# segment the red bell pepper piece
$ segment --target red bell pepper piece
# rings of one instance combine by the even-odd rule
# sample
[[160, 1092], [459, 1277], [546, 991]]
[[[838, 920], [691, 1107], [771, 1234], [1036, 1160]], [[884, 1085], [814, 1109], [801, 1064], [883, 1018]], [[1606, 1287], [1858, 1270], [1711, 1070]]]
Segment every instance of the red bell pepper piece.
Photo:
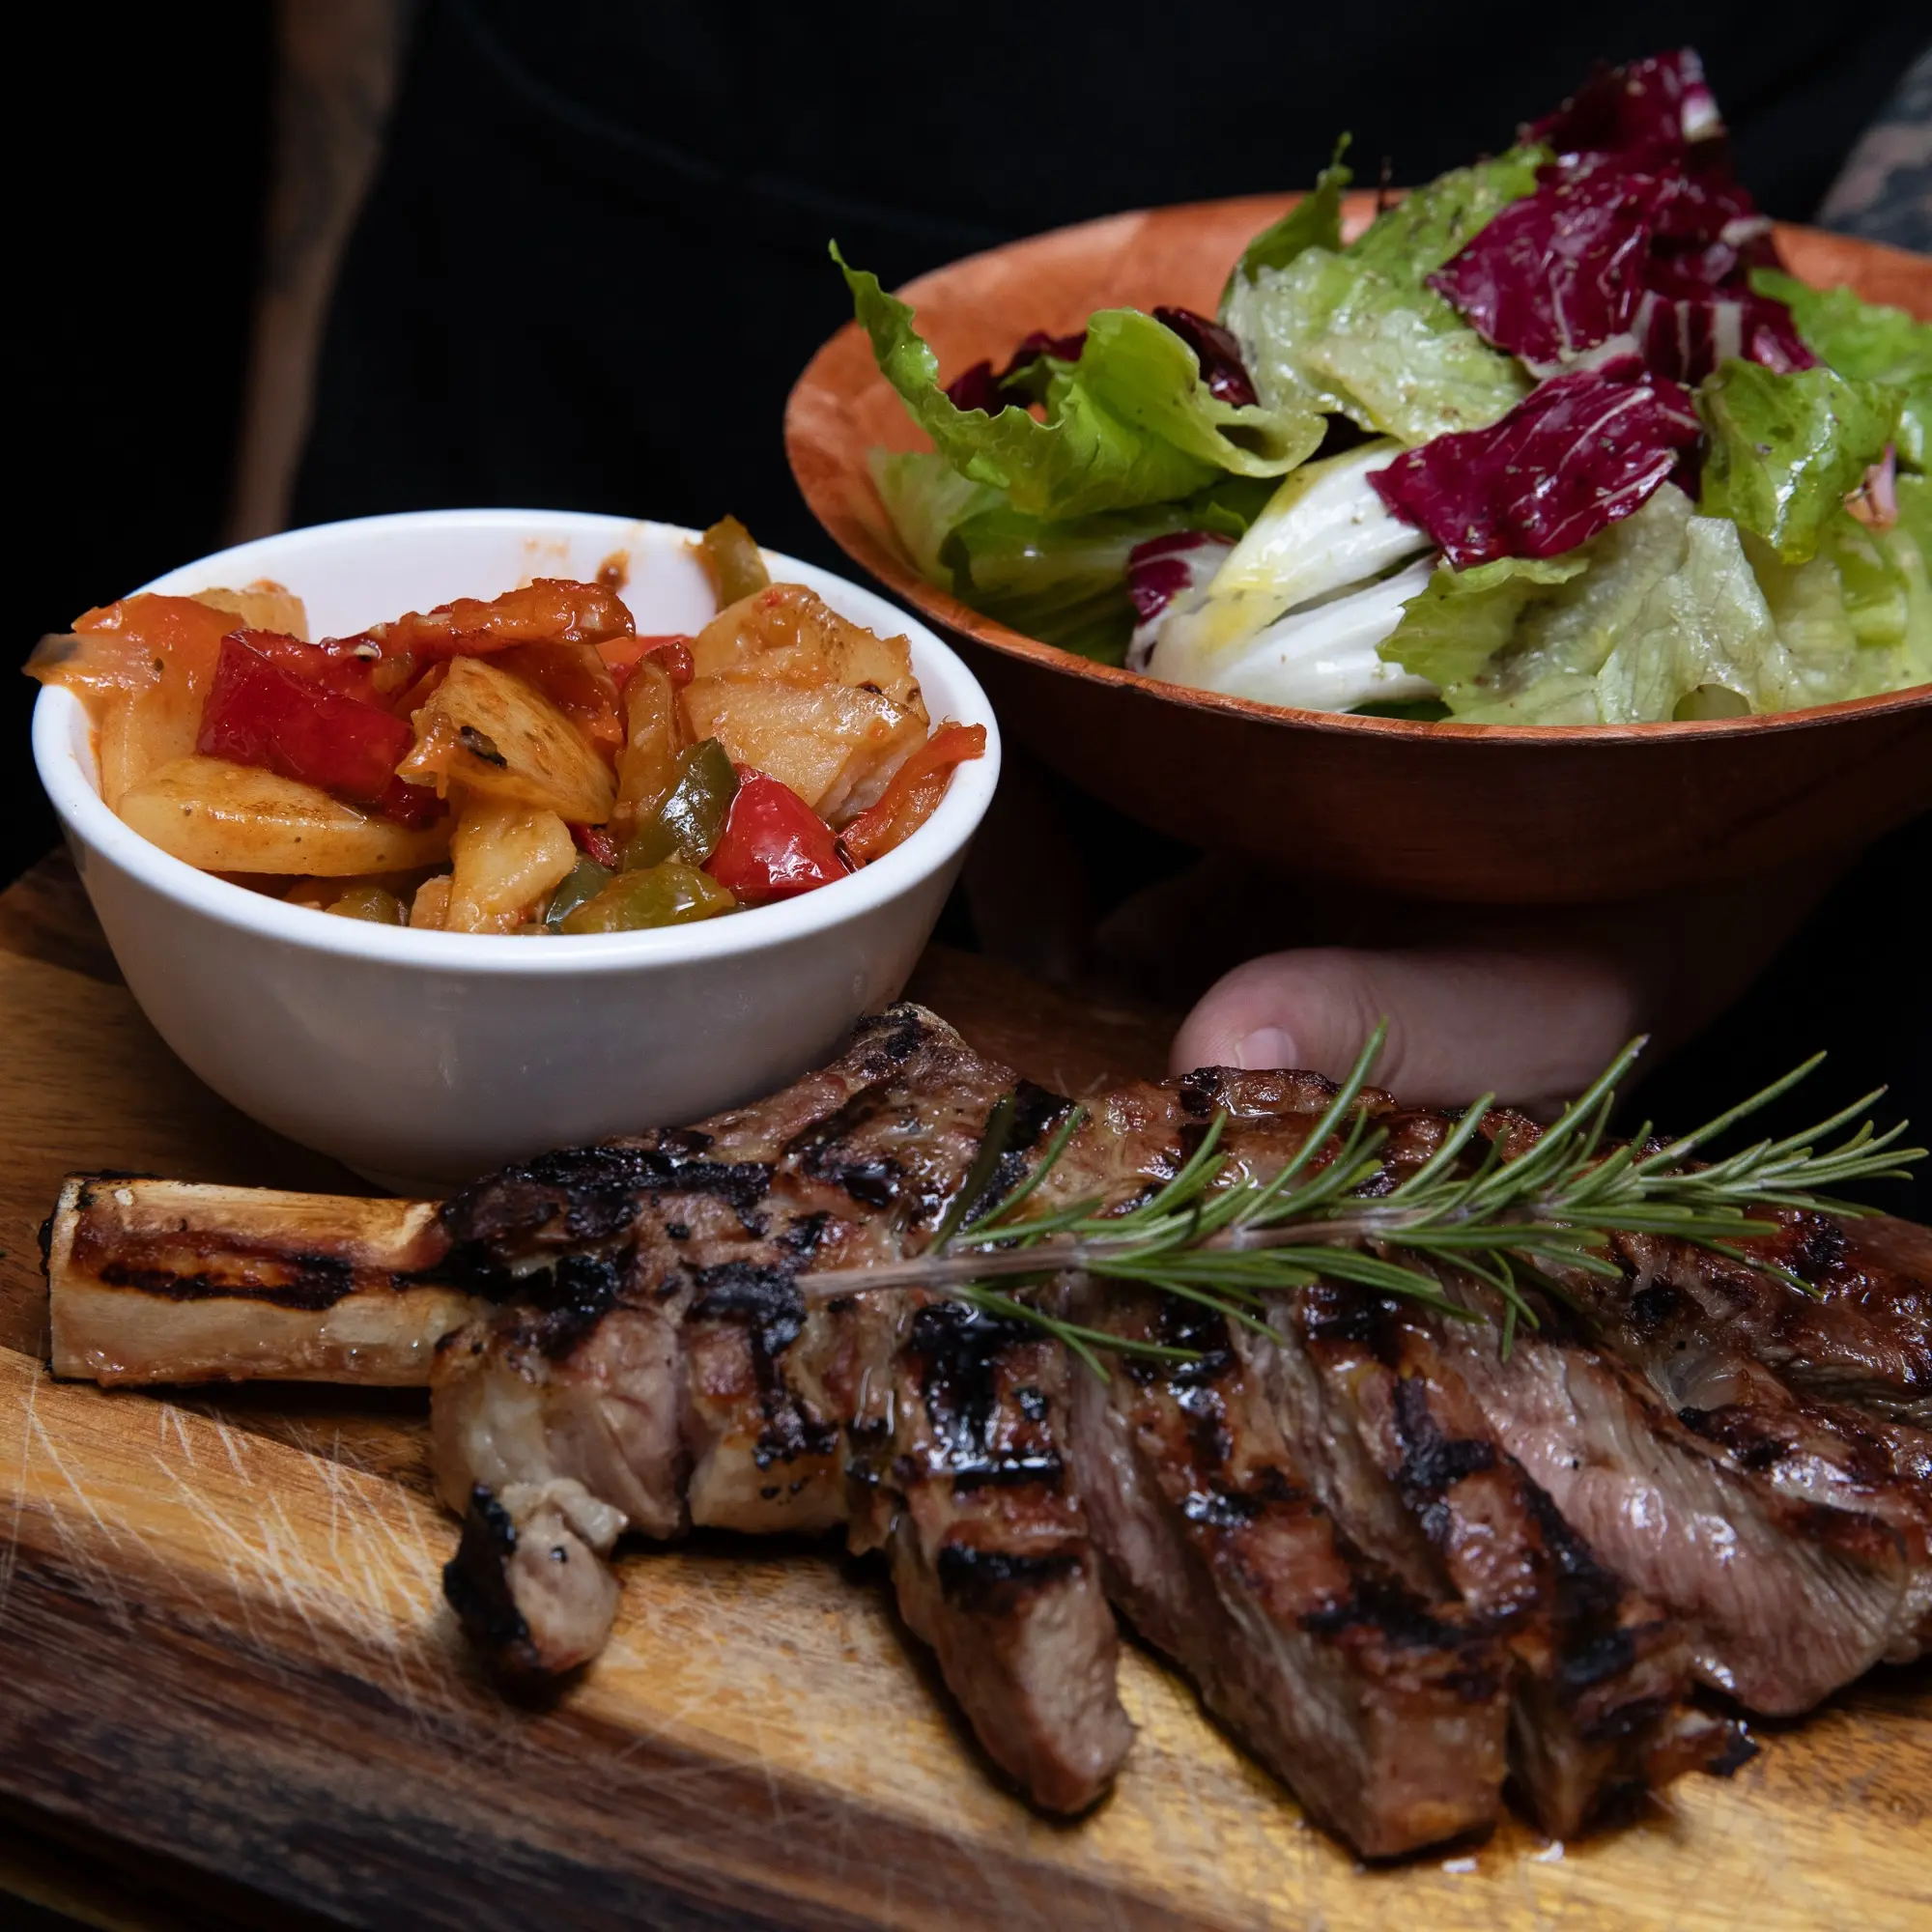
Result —
[[832, 829], [787, 785], [749, 767], [737, 767], [740, 781], [718, 844], [704, 868], [743, 902], [756, 904], [796, 895], [846, 876]]
[[[339, 696], [369, 703], [379, 702], [375, 675], [380, 653], [358, 637], [313, 643], [283, 634], [243, 628], [230, 634], [257, 655], [294, 675]], [[357, 653], [365, 648], [371, 653], [366, 656]]]
[[872, 862], [899, 844], [926, 820], [945, 794], [956, 764], [983, 755], [986, 742], [985, 727], [947, 722], [901, 765], [877, 802], [846, 826], [841, 838], [846, 851], [862, 866]]
[[595, 862], [614, 873], [622, 868], [623, 846], [606, 826], [568, 822], [568, 829], [579, 849]]
[[592, 643], [632, 636], [635, 620], [615, 590], [603, 583], [539, 579], [490, 601], [463, 597], [424, 613], [410, 612], [389, 625], [374, 627], [369, 635], [381, 641], [385, 652], [407, 652], [428, 658], [490, 653], [519, 644], [543, 642]]
[[411, 749], [413, 734], [407, 720], [290, 670], [237, 634], [224, 639], [195, 747], [199, 753], [267, 769], [360, 805], [376, 806], [401, 816], [414, 802], [397, 795], [416, 790], [396, 781], [395, 769]]

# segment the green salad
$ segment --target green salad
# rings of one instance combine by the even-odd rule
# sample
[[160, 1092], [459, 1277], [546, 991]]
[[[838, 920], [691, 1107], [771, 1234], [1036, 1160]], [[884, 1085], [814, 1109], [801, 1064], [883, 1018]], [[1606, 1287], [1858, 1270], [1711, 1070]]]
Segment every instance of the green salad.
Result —
[[1014, 630], [1090, 658], [1282, 706], [1506, 724], [1580, 724], [1704, 719], [1790, 710], [1932, 683], [1931, 324], [1788, 274], [1770, 226], [1732, 174], [1721, 122], [1694, 53], [1684, 50], [1602, 73], [1496, 157], [1439, 176], [1344, 240], [1345, 142], [1316, 185], [1234, 263], [1216, 311], [1103, 309], [1074, 335], [1030, 334], [999, 369], [988, 359], [945, 380], [908, 307], [835, 252], [881, 368], [932, 449], [872, 456], [879, 497], [923, 575]]

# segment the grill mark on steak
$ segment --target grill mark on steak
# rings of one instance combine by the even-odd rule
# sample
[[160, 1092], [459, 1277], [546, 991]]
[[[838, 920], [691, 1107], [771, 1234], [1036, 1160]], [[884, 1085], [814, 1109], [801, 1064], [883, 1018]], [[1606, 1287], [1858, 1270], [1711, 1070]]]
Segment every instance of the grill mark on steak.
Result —
[[[1065, 1363], [1030, 1324], [976, 1322], [970, 1310], [894, 1293], [808, 1306], [795, 1284], [801, 1267], [897, 1258], [952, 1200], [1012, 1075], [973, 1057], [949, 1028], [908, 1009], [864, 1025], [839, 1062], [761, 1106], [716, 1118], [702, 1128], [526, 1164], [450, 1204], [449, 1233], [516, 1299], [438, 1364], [439, 1474], [452, 1502], [467, 1477], [526, 1507], [546, 1483], [577, 1482], [648, 1534], [676, 1535], [688, 1520], [752, 1530], [825, 1528], [848, 1520], [854, 1548], [885, 1546], [906, 1624], [927, 1643], [989, 1754], [1042, 1806], [1078, 1810], [1104, 1790], [1132, 1735], [1115, 1692], [1117, 1641], [1077, 1500], [1066, 1494], [1059, 1444]], [[594, 1649], [595, 1604], [555, 1601], [550, 1575], [516, 1554], [522, 1544], [472, 1551], [472, 1563], [494, 1563], [533, 1634], [520, 1651], [493, 1638], [476, 1591], [458, 1579], [478, 1641], [511, 1670]], [[601, 1321], [560, 1337], [544, 1303], [588, 1228], [620, 1283]], [[604, 1340], [635, 1316], [665, 1345], [630, 1427], [605, 1427], [615, 1392]], [[1020, 1094], [1010, 1151], [1022, 1162], [1069, 1103], [1036, 1088]]]
[[[1871, 1324], [1863, 1315], [1834, 1314], [1785, 1289], [1782, 1293], [1806, 1311], [1788, 1321], [1767, 1320], [1758, 1289], [1734, 1279], [1743, 1271], [1719, 1256], [1702, 1276], [1690, 1269], [1685, 1255], [1651, 1240], [1624, 1236], [1613, 1245], [1629, 1270], [1623, 1279], [1593, 1277], [1565, 1284], [1588, 1312], [1598, 1339], [1646, 1381], [1688, 1432], [1725, 1455], [1737, 1468], [1788, 1498], [1876, 1518], [1901, 1538], [1908, 1577], [1885, 1656], [1904, 1663], [1932, 1647], [1932, 1434], [1901, 1418], [1890, 1405], [1851, 1400], [1841, 1369], [1853, 1354], [1869, 1366]], [[1825, 1269], [1840, 1266], [1850, 1244], [1823, 1234], [1819, 1216], [1789, 1216], [1774, 1245], [1783, 1261], [1822, 1257]], [[1825, 1377], [1793, 1373], [1789, 1336], [1799, 1322], [1810, 1333], [1831, 1326], [1845, 1343]]]
[[1503, 1661], [1494, 1643], [1452, 1606], [1429, 1605], [1351, 1544], [1320, 1501], [1220, 1319], [1195, 1306], [1113, 1288], [1084, 1292], [1075, 1314], [1122, 1336], [1164, 1340], [1179, 1331], [1210, 1346], [1207, 1357], [1177, 1372], [1143, 1357], [1105, 1384], [1084, 1374], [1074, 1383], [1073, 1468], [1105, 1560], [1109, 1591], [1135, 1626], [1195, 1679], [1206, 1704], [1306, 1805], [1370, 1857], [1393, 1856], [1489, 1825], [1496, 1814], [1504, 1770]]
[[[1685, 1768], [1714, 1759], [1728, 1744], [1728, 1726], [1688, 1709], [1690, 1661], [1686, 1633], [1611, 1575], [1502, 1447], [1458, 1376], [1401, 1304], [1345, 1284], [1319, 1283], [1295, 1295], [1279, 1297], [1270, 1314], [1276, 1340], [1243, 1339], [1242, 1348], [1264, 1374], [1277, 1417], [1292, 1441], [1321, 1448], [1313, 1461], [1321, 1492], [1349, 1531], [1393, 1552], [1425, 1591], [1456, 1601], [1507, 1644], [1511, 1683], [1510, 1757], [1517, 1789], [1544, 1831], [1562, 1837], [1614, 1806], [1629, 1786], [1660, 1784]], [[1427, 1560], [1414, 1554], [1410, 1538], [1427, 1545]]]

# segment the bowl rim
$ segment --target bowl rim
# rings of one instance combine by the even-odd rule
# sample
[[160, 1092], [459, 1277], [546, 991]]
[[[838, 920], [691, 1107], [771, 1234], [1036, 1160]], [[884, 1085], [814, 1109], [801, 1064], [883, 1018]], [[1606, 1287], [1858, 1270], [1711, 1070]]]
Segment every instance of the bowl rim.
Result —
[[[815, 352], [787, 395], [783, 441], [793, 478], [817, 523], [849, 557], [928, 619], [974, 642], [1051, 671], [1165, 702], [1273, 725], [1393, 739], [1501, 743], [1520, 747], [1567, 747], [1654, 741], [1683, 742], [1822, 728], [1851, 716], [1864, 718], [1932, 706], [1932, 683], [1795, 710], [1724, 719], [1590, 725], [1549, 725], [1403, 720], [1288, 707], [1177, 684], [1089, 659], [1012, 630], [924, 579], [895, 539], [887, 543], [844, 511], [838, 496], [854, 473], [847, 465], [829, 470], [800, 460], [801, 450], [821, 446], [807, 436], [806, 419], [816, 402], [843, 394], [827, 387], [826, 370], [865, 342], [856, 318], [839, 327]], [[941, 279], [973, 263], [998, 258], [1009, 261], [1072, 238], [1150, 217], [1183, 218], [1268, 205], [1282, 210], [1302, 198], [1307, 189], [1279, 195], [1239, 195], [1113, 213], [1028, 236], [929, 270], [895, 292], [916, 308]], [[1903, 250], [1833, 234], [1833, 243], [1908, 259]], [[862, 483], [891, 529], [868, 465], [864, 466]], [[1777, 222], [1773, 226], [1779, 237], [1821, 234], [1802, 224]], [[1349, 205], [1374, 204], [1375, 195], [1357, 190], [1344, 198]], [[870, 379], [883, 385], [886, 379], [873, 368]]]
[[[380, 925], [288, 903], [191, 866], [136, 834], [103, 801], [77, 750], [91, 724], [79, 696], [58, 685], [42, 687], [31, 723], [34, 756], [43, 785], [68, 834], [167, 900], [225, 927], [344, 959], [481, 975], [612, 974], [659, 965], [703, 963], [796, 944], [866, 917], [943, 870], [967, 845], [991, 801], [1001, 766], [1001, 738], [994, 710], [979, 681], [950, 644], [875, 590], [777, 551], [763, 551], [777, 581], [796, 581], [876, 609], [877, 616], [862, 618], [904, 635], [919, 657], [922, 685], [936, 666], [944, 693], [943, 715], [986, 727], [986, 753], [961, 765], [932, 815], [899, 846], [837, 884], [727, 918], [639, 932], [569, 936], [568, 946], [529, 945], [517, 934], [456, 934]], [[231, 564], [262, 577], [278, 545], [322, 533], [384, 540], [430, 528], [500, 529], [524, 535], [588, 535], [595, 541], [645, 533], [691, 543], [700, 534], [683, 526], [588, 512], [492, 509], [400, 512], [305, 526], [241, 543], [163, 573], [140, 589], [183, 595], [180, 583]]]

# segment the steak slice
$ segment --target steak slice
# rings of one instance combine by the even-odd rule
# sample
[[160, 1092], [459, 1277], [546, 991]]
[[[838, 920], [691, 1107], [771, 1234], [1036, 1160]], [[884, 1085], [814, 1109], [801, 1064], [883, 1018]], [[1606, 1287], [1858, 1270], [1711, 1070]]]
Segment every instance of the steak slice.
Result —
[[1507, 1360], [1500, 1353], [1500, 1324], [1429, 1317], [1431, 1329], [1500, 1440], [1601, 1560], [1690, 1625], [1699, 1675], [1755, 1711], [1776, 1716], [1804, 1711], [1884, 1657], [1900, 1619], [1908, 1572], [1897, 1533], [1873, 1518], [1780, 1494], [1720, 1446], [1690, 1430], [1643, 1378], [1620, 1361], [1561, 1332], [1552, 1319], [1540, 1335], [1519, 1330]]
[[1504, 1775], [1507, 1661], [1492, 1638], [1470, 1627], [1456, 1608], [1425, 1604], [1393, 1573], [1357, 1550], [1316, 1497], [1219, 1319], [1179, 1301], [1111, 1289], [1082, 1295], [1081, 1318], [1120, 1335], [1199, 1351], [1198, 1361], [1171, 1366], [1120, 1357], [1106, 1383], [1088, 1373], [1074, 1378], [1072, 1444], [1079, 1484], [1114, 1598], [1138, 1630], [1192, 1675], [1208, 1709], [1320, 1818], [1370, 1858], [1392, 1857], [1492, 1825]]
[[1242, 1332], [1236, 1343], [1268, 1390], [1276, 1417], [1345, 1529], [1401, 1570], [1413, 1588], [1454, 1600], [1506, 1641], [1512, 1659], [1511, 1756], [1516, 1787], [1543, 1832], [1562, 1839], [1636, 1793], [1695, 1766], [1735, 1765], [1743, 1743], [1732, 1724], [1689, 1707], [1692, 1662], [1687, 1630], [1607, 1570], [1503, 1446], [1430, 1331], [1398, 1299], [1326, 1282], [1273, 1302], [1270, 1339]]
[[[1895, 1406], [1822, 1395], [1806, 1364], [1786, 1351], [1766, 1348], [1763, 1323], [1734, 1318], [1737, 1268], [1717, 1256], [1710, 1270], [1691, 1270], [1664, 1243], [1625, 1239], [1617, 1244], [1633, 1266], [1626, 1279], [1566, 1278], [1567, 1289], [1587, 1308], [1598, 1340], [1640, 1375], [1686, 1427], [1785, 1497], [1877, 1518], [1901, 1538], [1909, 1576], [1886, 1655], [1891, 1662], [1910, 1662], [1932, 1644], [1932, 1434], [1902, 1419]], [[1776, 1283], [1786, 1299], [1809, 1309], [1812, 1329], [1831, 1328], [1833, 1311]], [[1835, 1369], [1822, 1380], [1825, 1389], [1848, 1387]], [[1779, 1373], [1765, 1362], [1766, 1352], [1782, 1358]], [[1870, 1326], [1861, 1317], [1850, 1325], [1856, 1333]]]
[[[1036, 1328], [991, 1323], [896, 1290], [808, 1305], [797, 1279], [808, 1268], [896, 1260], [924, 1246], [965, 1180], [997, 1102], [1014, 1099], [1010, 1146], [988, 1188], [1007, 1187], [1067, 1104], [975, 1055], [933, 1016], [905, 1006], [862, 1025], [840, 1059], [776, 1096], [690, 1128], [544, 1157], [473, 1187], [444, 1208], [457, 1278], [508, 1300], [502, 1312], [448, 1340], [432, 1382], [438, 1486], [468, 1525], [445, 1587], [469, 1631], [504, 1668], [547, 1673], [586, 1661], [608, 1637], [616, 1590], [599, 1561], [625, 1528], [664, 1538], [694, 1524], [754, 1532], [821, 1530], [851, 1521], [854, 1548], [886, 1547], [906, 1624], [931, 1646], [985, 1749], [1046, 1809], [1082, 1809], [1106, 1787], [1132, 1737], [1116, 1692], [1117, 1636], [1056, 1442], [1065, 1409], [1065, 1361]], [[972, 1384], [965, 1409], [947, 1392]]]
[[948, 1684], [971, 1717], [984, 1750], [1038, 1804], [1057, 1812], [1081, 1811], [1102, 1794], [1126, 1753], [1133, 1734], [1117, 1695], [1118, 1641], [1081, 1504], [1068, 1478], [1065, 1451], [1069, 1376], [1065, 1349], [1030, 1323], [997, 1319], [954, 1302], [913, 1297], [888, 1386], [880, 1388], [871, 1412], [855, 1422], [853, 1548], [886, 1548], [901, 1613], [909, 1627], [934, 1649]]
[[1838, 1219], [1780, 1208], [1776, 1236], [1738, 1245], [1786, 1268], [1811, 1287], [1809, 1295], [1727, 1257], [1656, 1236], [1622, 1236], [1614, 1244], [1630, 1274], [1626, 1284], [1590, 1284], [1617, 1319], [1630, 1314], [1644, 1327], [1694, 1328], [1699, 1351], [1717, 1350], [1763, 1363], [1801, 1395], [1865, 1407], [1880, 1416], [1932, 1428], [1932, 1233], [1884, 1216]]

